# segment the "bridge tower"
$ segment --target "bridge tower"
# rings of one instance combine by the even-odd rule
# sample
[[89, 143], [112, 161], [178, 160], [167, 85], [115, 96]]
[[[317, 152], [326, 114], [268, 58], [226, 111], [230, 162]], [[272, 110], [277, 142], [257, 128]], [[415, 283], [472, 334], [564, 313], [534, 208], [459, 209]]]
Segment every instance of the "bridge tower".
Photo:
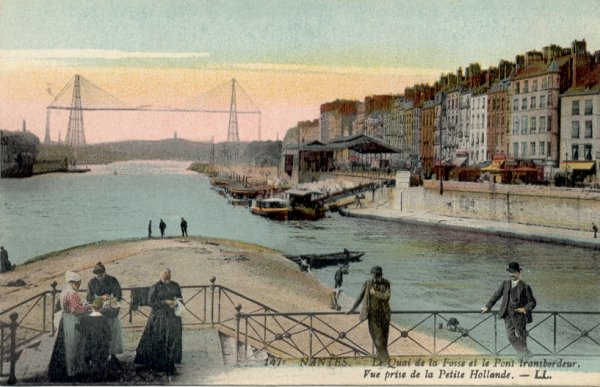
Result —
[[47, 109], [46, 126], [45, 131], [45, 135], [44, 144], [49, 144], [51, 143], [50, 132], [50, 120], [51, 116], [50, 109]]
[[69, 120], [65, 142], [72, 147], [77, 147], [86, 143], [84, 129], [83, 112], [81, 102], [81, 91], [80, 76], [75, 74], [72, 101], [70, 111]]
[[235, 86], [236, 80], [232, 78], [232, 88], [230, 110], [228, 131], [227, 142], [239, 142], [238, 123], [237, 114], [236, 99], [236, 95]]

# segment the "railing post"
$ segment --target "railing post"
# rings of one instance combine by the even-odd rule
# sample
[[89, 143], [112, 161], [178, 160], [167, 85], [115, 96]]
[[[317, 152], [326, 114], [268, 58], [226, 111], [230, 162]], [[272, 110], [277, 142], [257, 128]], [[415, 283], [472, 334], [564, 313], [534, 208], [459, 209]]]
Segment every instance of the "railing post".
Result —
[[52, 291], [52, 296], [51, 317], [52, 324], [51, 329], [51, 335], [53, 336], [55, 333], [55, 323], [54, 318], [55, 314], [56, 296], [57, 292], [56, 287], [57, 287], [57, 283], [58, 282], [54, 281], [51, 283]]
[[553, 354], [556, 355], [556, 346], [557, 342], [556, 340], [557, 328], [556, 323], [557, 325], [557, 314], [555, 311], [553, 314], [554, 325], [553, 330]]
[[434, 313], [433, 316], [433, 329], [434, 327], [433, 336], [433, 354], [437, 356], [436, 349], [437, 329], [437, 313]]
[[17, 321], [18, 317], [18, 313], [12, 313], [9, 317], [11, 321], [10, 324], [10, 330], [11, 340], [10, 349], [11, 353], [10, 362], [10, 374], [7, 383], [10, 385], [14, 385], [17, 381], [15, 373], [16, 355], [16, 332], [18, 324]]
[[46, 296], [46, 292], [44, 292], [43, 295], [43, 312], [42, 331], [45, 332], [46, 322], [46, 316], [47, 310], [46, 303], [47, 301]]
[[242, 306], [239, 304], [235, 306], [236, 314], [236, 340], [235, 344], [236, 358], [236, 364], [239, 365], [239, 348], [240, 324], [241, 312]]
[[497, 342], [497, 315], [498, 314], [494, 313], [494, 355], [496, 356], [498, 355]]
[[132, 306], [134, 305], [133, 294], [133, 290], [131, 290], [130, 293], [130, 299], [129, 316], [129, 323], [132, 324], [132, 320], [133, 310]]
[[263, 335], [263, 343], [266, 343], [267, 339], [266, 340], [267, 330], [267, 317], [266, 313], [268, 312], [267, 308], [265, 306], [264, 311], [265, 315], [264, 316]]
[[313, 341], [313, 316], [311, 313], [310, 317], [310, 321], [309, 340], [309, 360], [313, 360], [312, 359], [313, 350], [312, 352]]
[[216, 278], [214, 276], [210, 278], [211, 286], [210, 285], [211, 291], [211, 324], [214, 325], [214, 290], [216, 286], [215, 284]]

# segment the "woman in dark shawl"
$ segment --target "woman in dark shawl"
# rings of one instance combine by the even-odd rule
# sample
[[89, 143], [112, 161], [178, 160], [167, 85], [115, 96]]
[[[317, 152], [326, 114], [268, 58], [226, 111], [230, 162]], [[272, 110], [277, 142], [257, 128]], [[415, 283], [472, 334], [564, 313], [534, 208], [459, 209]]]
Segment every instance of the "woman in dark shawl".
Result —
[[157, 372], [165, 372], [169, 374], [176, 374], [175, 363], [181, 363], [182, 351], [182, 326], [181, 317], [175, 314], [175, 309], [178, 300], [182, 299], [181, 290], [177, 282], [171, 281], [171, 269], [166, 269], [161, 272], [161, 280], [151, 287], [148, 294], [148, 304], [152, 309], [151, 313], [141, 339], [136, 350], [135, 363], [143, 365]]

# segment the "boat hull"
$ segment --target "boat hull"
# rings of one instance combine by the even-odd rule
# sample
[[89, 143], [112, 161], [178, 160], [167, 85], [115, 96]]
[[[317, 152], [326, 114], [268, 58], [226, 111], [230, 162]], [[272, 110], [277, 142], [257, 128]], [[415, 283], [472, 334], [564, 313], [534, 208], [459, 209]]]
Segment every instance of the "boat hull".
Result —
[[366, 253], [355, 251], [350, 251], [348, 258], [344, 252], [337, 253], [323, 254], [286, 255], [283, 256], [300, 265], [304, 259], [310, 266], [312, 268], [316, 269], [328, 266], [334, 266], [340, 264], [345, 264], [349, 262], [356, 262], [361, 260], [361, 257]]

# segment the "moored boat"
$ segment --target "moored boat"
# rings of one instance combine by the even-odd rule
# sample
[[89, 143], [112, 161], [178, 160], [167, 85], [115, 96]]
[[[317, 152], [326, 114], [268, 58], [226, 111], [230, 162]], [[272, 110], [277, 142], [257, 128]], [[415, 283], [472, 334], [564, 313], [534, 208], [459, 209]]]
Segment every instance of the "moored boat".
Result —
[[266, 217], [272, 219], [286, 221], [284, 220], [288, 220], [288, 216], [289, 210], [288, 205], [288, 201], [284, 199], [278, 198], [269, 198], [265, 199], [254, 200], [250, 209], [253, 214]]
[[303, 262], [313, 268], [320, 268], [340, 264], [346, 264], [350, 262], [355, 262], [360, 261], [365, 252], [355, 251], [348, 251], [348, 254], [344, 251], [340, 252], [323, 254], [285, 255], [283, 256], [296, 263], [302, 268]]

